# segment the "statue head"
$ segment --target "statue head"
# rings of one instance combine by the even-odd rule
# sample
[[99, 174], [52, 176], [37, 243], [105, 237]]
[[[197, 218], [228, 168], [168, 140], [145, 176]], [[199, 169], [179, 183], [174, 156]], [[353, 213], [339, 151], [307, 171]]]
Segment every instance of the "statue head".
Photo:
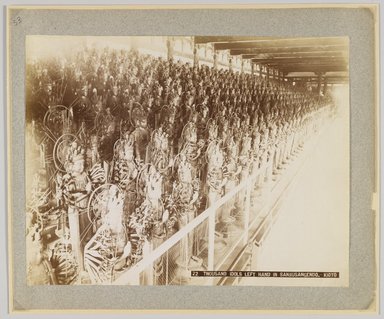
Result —
[[146, 190], [147, 198], [154, 201], [160, 199], [162, 194], [162, 178], [161, 174], [157, 171], [155, 167], [151, 165], [147, 173], [146, 178]]
[[227, 147], [228, 156], [232, 158], [236, 158], [238, 154], [238, 147], [233, 138], [233, 136], [232, 136], [229, 141]]
[[241, 151], [241, 155], [247, 155], [250, 150], [251, 150], [252, 140], [251, 136], [246, 132], [242, 140]]
[[67, 172], [68, 173], [74, 175], [79, 175], [84, 172], [85, 157], [85, 153], [84, 148], [80, 145], [78, 145], [76, 141], [73, 141], [67, 150], [66, 158], [65, 161], [64, 166]]
[[241, 125], [241, 123], [240, 119], [236, 114], [235, 117], [233, 119], [233, 126], [235, 129], [239, 129]]
[[120, 152], [119, 157], [120, 155], [120, 159], [122, 159], [126, 161], [133, 161], [134, 157], [134, 150], [133, 143], [133, 139], [129, 134], [128, 136], [124, 136], [124, 137], [121, 141]]
[[135, 127], [139, 127], [146, 128], [147, 126], [147, 115], [145, 111], [142, 106], [138, 103], [134, 103], [136, 104], [133, 108], [131, 112], [131, 117], [132, 123]]
[[213, 121], [211, 121], [208, 125], [208, 129], [209, 139], [212, 140], [216, 139], [218, 135], [218, 125]]
[[208, 163], [209, 169], [215, 168], [219, 168], [223, 166], [224, 162], [224, 156], [222, 148], [220, 147], [220, 143], [212, 142], [214, 143], [210, 145], [207, 150], [208, 154]]
[[162, 127], [161, 127], [155, 131], [153, 137], [153, 141], [155, 150], [164, 152], [168, 150], [168, 135], [167, 133], [163, 131]]
[[196, 126], [194, 122], [190, 121], [185, 126], [183, 130], [182, 138], [186, 141], [190, 142], [191, 143], [196, 143], [197, 141], [197, 131]]

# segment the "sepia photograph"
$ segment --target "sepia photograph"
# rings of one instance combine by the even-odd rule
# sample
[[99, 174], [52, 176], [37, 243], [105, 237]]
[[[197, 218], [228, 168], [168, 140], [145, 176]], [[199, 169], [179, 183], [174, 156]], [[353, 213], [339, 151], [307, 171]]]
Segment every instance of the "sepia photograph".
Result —
[[46, 313], [55, 314], [118, 315], [122, 313], [151, 315], [164, 313], [232, 315], [237, 314], [328, 314], [377, 313], [379, 305], [379, 165], [379, 73], [378, 4], [278, 4], [94, 5], [11, 5], [6, 8], [6, 107], [3, 113], [6, 124], [6, 188], [3, 203], [5, 207], [4, 258], [9, 313], [24, 315]]
[[25, 215], [26, 279], [28, 285], [113, 285], [276, 286], [349, 287], [349, 176], [350, 168], [349, 37], [166, 36], [95, 36], [27, 35], [26, 40], [25, 97], [25, 175], [26, 210]]

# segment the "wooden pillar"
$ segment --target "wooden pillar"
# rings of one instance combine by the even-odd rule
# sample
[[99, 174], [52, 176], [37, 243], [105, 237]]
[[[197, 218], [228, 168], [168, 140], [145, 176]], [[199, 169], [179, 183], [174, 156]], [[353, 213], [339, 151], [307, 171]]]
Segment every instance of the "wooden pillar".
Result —
[[320, 73], [316, 73], [317, 77], [317, 92], [320, 96], [321, 92], [321, 88], [323, 80], [323, 73], [319, 72]]
[[70, 236], [70, 240], [74, 254], [76, 257], [80, 271], [84, 271], [83, 252], [81, 247], [80, 232], [79, 217], [79, 213], [78, 208], [74, 205], [69, 205], [68, 208], [68, 219]]
[[208, 270], [210, 270], [214, 269], [214, 254], [215, 234], [215, 214], [210, 214], [208, 218], [208, 247], [207, 266]]
[[174, 47], [173, 49], [174, 43], [173, 38], [171, 37], [167, 37], [167, 59], [169, 60], [173, 60], [173, 55]]
[[328, 86], [327, 82], [327, 78], [324, 78], [323, 91], [324, 96], [327, 92], [327, 86]]
[[232, 60], [233, 60], [232, 56], [231, 55], [229, 58], [229, 71], [232, 71], [233, 68], [233, 64], [232, 66], [233, 62]]
[[263, 69], [263, 65], [259, 64], [258, 63], [259, 69], [259, 77], [262, 78]]
[[264, 67], [266, 68], [266, 75], [267, 81], [269, 81], [270, 71], [269, 67], [268, 66]]
[[251, 63], [251, 74], [254, 75], [255, 73], [255, 65], [252, 61]]
[[193, 53], [193, 66], [195, 67], [199, 67], [199, 60], [198, 49], [198, 45], [194, 44]]
[[213, 65], [214, 69], [217, 69], [218, 67], [218, 55], [217, 50], [214, 50], [213, 53]]
[[244, 73], [244, 60], [242, 56], [241, 57], [241, 73]]
[[248, 243], [249, 238], [248, 234], [249, 232], [250, 212], [250, 200], [251, 186], [254, 186], [254, 179], [252, 179], [251, 183], [247, 187], [245, 194], [246, 194], [245, 200], [244, 217], [244, 233], [243, 244], [245, 247]]

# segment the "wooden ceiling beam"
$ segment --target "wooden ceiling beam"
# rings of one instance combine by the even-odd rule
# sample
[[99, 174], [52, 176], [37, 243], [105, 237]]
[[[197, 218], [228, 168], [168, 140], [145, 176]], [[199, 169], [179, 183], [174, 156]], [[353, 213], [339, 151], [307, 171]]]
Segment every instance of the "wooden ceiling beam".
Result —
[[327, 52], [318, 51], [314, 52], [304, 52], [286, 53], [288, 52], [272, 53], [250, 54], [242, 54], [242, 58], [245, 59], [262, 59], [289, 58], [293, 57], [298, 58], [321, 58], [328, 57], [332, 58], [333, 57], [338, 58], [342, 57], [346, 58], [346, 54], [340, 51], [331, 51]]
[[250, 41], [261, 40], [265, 40], [270, 39], [268, 40], [277, 39], [274, 37], [260, 37], [240, 36], [194, 36], [195, 44], [220, 43], [221, 42], [233, 42]]
[[263, 49], [281, 47], [279, 48], [302, 47], [304, 46], [309, 47], [318, 47], [334, 45], [348, 45], [348, 38], [343, 38], [337, 37], [335, 38], [300, 38], [294, 39], [290, 38], [267, 40], [260, 40], [240, 42], [230, 42], [214, 43], [214, 48], [217, 50], [237, 49], [256, 48], [265, 48]]
[[305, 64], [307, 65], [296, 65], [280, 67], [278, 69], [286, 73], [293, 72], [336, 72], [347, 71], [347, 70], [346, 66], [338, 65], [311, 65]]
[[325, 46], [305, 46], [283, 47], [285, 46], [279, 47], [265, 47], [253, 48], [231, 49], [230, 52], [231, 55], [252, 54], [272, 54], [276, 53], [279, 54], [283, 53], [287, 54], [292, 53], [301, 53], [324, 52], [343, 52], [345, 55], [348, 51], [348, 45], [327, 45]]
[[303, 58], [291, 57], [289, 58], [284, 58], [262, 59], [252, 59], [250, 60], [254, 63], [270, 65], [278, 65], [303, 63], [314, 64], [323, 64], [321, 63], [330, 64], [344, 64], [348, 62], [343, 58], [331, 58], [327, 57], [319, 58]]

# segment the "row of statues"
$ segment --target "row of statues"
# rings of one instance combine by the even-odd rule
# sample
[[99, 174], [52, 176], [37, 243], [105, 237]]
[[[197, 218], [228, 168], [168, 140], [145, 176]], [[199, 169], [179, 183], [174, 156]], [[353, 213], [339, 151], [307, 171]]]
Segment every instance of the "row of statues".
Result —
[[[30, 283], [72, 284], [77, 283], [110, 283], [120, 273], [136, 264], [216, 201], [269, 162], [275, 172], [297, 146], [304, 142], [303, 131], [314, 113], [330, 103], [329, 97], [319, 97], [310, 92], [299, 91], [285, 83], [267, 81], [254, 76], [166, 61], [133, 51], [116, 52], [106, 49], [101, 52], [94, 50], [83, 50], [63, 61], [39, 61], [27, 66], [29, 84], [27, 90], [27, 118], [31, 161], [38, 161], [37, 169], [29, 172], [34, 182], [29, 198], [30, 208], [27, 213], [27, 239], [32, 251], [39, 251], [40, 259], [32, 258]], [[189, 232], [180, 242], [174, 261], [182, 269], [202, 269], [204, 260], [198, 256], [205, 247], [200, 243], [208, 240], [205, 228], [197, 235]], [[242, 223], [243, 202], [239, 196], [229, 200], [216, 216], [218, 228], [225, 235], [232, 223]], [[147, 276], [148, 283], [165, 284], [164, 260], [161, 256], [155, 263], [151, 274]], [[50, 277], [35, 275], [43, 261], [49, 268]]]

